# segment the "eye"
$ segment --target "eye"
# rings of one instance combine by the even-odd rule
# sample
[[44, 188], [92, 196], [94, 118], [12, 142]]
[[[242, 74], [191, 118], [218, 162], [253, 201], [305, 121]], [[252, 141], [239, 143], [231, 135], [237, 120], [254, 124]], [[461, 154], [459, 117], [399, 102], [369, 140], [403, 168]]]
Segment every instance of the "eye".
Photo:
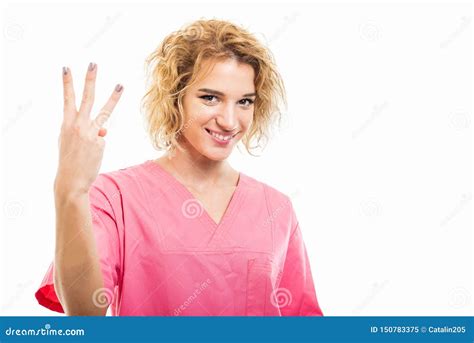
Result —
[[[217, 102], [218, 98], [216, 96], [212, 95], [204, 95], [199, 97], [202, 99], [203, 99], [208, 103], [215, 103]], [[213, 101], [214, 98], [216, 101]]]
[[246, 98], [241, 100], [240, 99], [239, 104], [246, 106], [244, 107], [248, 107], [254, 103], [254, 100], [253, 100], [249, 98]]

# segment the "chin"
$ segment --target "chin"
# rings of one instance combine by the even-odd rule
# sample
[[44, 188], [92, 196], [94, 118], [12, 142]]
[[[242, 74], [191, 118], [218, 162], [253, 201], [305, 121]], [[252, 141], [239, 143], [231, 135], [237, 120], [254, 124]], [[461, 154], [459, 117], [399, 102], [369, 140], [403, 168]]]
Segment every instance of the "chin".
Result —
[[201, 154], [208, 159], [214, 161], [223, 161], [227, 159], [230, 155], [232, 151], [233, 150], [223, 151], [212, 151], [212, 149], [208, 148], [202, 151], [201, 150]]

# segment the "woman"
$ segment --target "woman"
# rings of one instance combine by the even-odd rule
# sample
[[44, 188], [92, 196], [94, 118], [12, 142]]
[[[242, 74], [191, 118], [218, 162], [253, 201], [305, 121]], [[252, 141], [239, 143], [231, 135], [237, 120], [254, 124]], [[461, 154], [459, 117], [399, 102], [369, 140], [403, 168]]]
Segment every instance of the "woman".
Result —
[[151, 81], [143, 102], [150, 135], [155, 147], [166, 151], [162, 157], [113, 172], [99, 174], [107, 130], [101, 126], [119, 101], [124, 88], [119, 84], [98, 116], [92, 121], [89, 116], [93, 104], [97, 65], [90, 63], [80, 109], [76, 110], [71, 71], [64, 67], [64, 119], [60, 136], [60, 157], [55, 183], [56, 229], [56, 255], [36, 295], [38, 302], [47, 308], [70, 315], [105, 315], [110, 304], [112, 315], [289, 316], [323, 315], [317, 300], [305, 245], [290, 199], [279, 191], [232, 168], [226, 159], [240, 140], [249, 152], [263, 141], [285, 98], [284, 87], [269, 51], [245, 30], [229, 22], [216, 20], [199, 20], [169, 35], [147, 60]]

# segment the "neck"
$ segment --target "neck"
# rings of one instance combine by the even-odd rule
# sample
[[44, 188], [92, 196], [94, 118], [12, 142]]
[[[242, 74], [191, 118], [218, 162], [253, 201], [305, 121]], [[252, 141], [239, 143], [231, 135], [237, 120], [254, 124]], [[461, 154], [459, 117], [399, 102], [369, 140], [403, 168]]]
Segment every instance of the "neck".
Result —
[[198, 189], [205, 189], [212, 186], [227, 186], [236, 184], [236, 176], [239, 177], [226, 160], [220, 161], [211, 160], [201, 154], [190, 147], [183, 146], [183, 149], [176, 148], [173, 153], [165, 153], [162, 157], [158, 159], [159, 163], [170, 170], [178, 178], [185, 184], [192, 186]]

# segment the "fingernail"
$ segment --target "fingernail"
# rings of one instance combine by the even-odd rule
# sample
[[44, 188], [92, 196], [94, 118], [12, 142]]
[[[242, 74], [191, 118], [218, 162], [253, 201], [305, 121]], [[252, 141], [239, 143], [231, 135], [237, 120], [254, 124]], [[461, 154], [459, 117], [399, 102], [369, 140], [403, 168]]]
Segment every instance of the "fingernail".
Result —
[[95, 69], [96, 65], [95, 63], [90, 62], [89, 65], [88, 69], [89, 71], [93, 71]]
[[64, 76], [67, 75], [68, 71], [68, 68], [67, 67], [63, 67], [62, 70], [63, 70], [63, 74]]
[[116, 93], [117, 92], [121, 92], [123, 88], [124, 87], [120, 84], [117, 84], [115, 88]]

